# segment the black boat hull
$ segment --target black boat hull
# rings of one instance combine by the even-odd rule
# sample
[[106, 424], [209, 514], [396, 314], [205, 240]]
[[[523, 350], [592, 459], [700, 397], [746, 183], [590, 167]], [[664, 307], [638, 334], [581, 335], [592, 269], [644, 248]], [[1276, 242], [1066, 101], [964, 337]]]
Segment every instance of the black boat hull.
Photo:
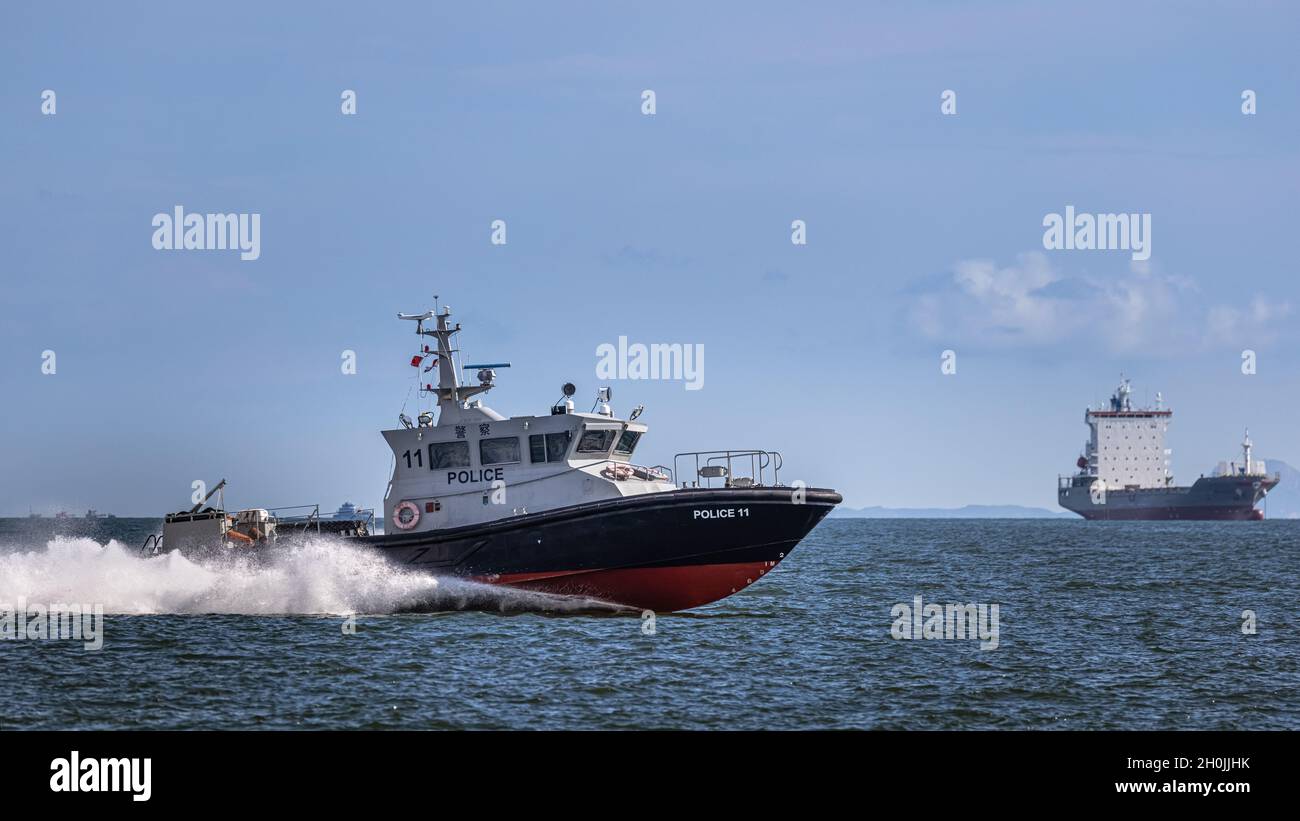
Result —
[[834, 490], [777, 488], [697, 488], [627, 497], [514, 517], [485, 524], [417, 534], [394, 534], [363, 537], [359, 540], [379, 550], [395, 563], [480, 581], [566, 595], [581, 595], [647, 610], [662, 612], [690, 609], [728, 596], [750, 585], [777, 565], [842, 499]]

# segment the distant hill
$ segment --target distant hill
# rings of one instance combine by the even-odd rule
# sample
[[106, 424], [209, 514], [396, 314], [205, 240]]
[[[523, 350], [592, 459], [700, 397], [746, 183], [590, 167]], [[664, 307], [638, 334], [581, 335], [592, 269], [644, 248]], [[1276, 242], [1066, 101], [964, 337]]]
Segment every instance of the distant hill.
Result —
[[1264, 459], [1268, 473], [1280, 473], [1281, 481], [1274, 490], [1269, 493], [1263, 506], [1266, 510], [1268, 518], [1274, 519], [1289, 518], [1300, 518], [1300, 471], [1281, 460]]
[[889, 508], [877, 506], [862, 508], [837, 508], [829, 516], [843, 518], [993, 518], [1077, 518], [1075, 514], [1063, 510], [1055, 511], [1039, 508], [1014, 505], [968, 505], [958, 508]]

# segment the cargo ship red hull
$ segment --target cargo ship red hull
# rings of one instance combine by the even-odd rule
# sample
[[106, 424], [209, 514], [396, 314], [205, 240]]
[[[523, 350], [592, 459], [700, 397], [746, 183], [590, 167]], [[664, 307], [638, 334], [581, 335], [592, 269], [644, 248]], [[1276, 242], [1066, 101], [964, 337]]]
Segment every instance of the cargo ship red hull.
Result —
[[1184, 508], [1170, 507], [1160, 508], [1079, 512], [1087, 520], [1158, 520], [1162, 521], [1179, 520], [1230, 521], [1251, 521], [1264, 519], [1264, 512], [1257, 509], [1243, 511], [1235, 508], [1202, 508], [1189, 510]]
[[1256, 507], [1280, 480], [1275, 476], [1217, 476], [1200, 478], [1189, 487], [1150, 488], [1114, 490], [1101, 494], [1091, 492], [1092, 477], [1075, 477], [1071, 484], [1058, 490], [1058, 502], [1064, 507], [1090, 520], [1198, 520], [1243, 521], [1264, 519], [1264, 513]]

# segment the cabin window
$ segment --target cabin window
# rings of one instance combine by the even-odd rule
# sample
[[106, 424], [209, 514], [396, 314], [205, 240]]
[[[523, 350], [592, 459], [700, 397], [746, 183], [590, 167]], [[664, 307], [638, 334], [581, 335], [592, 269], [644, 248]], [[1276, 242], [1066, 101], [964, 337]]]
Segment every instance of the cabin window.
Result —
[[607, 453], [614, 441], [616, 430], [589, 430], [584, 431], [577, 448], [578, 452], [591, 453]]
[[571, 440], [571, 433], [567, 431], [557, 433], [535, 434], [529, 436], [530, 460], [535, 463], [548, 462], [561, 462], [565, 460]]
[[481, 465], [487, 465], [520, 462], [520, 445], [518, 437], [500, 437], [494, 438], [481, 439], [479, 443]]
[[470, 453], [468, 441], [454, 441], [452, 442], [433, 443], [429, 445], [429, 461], [431, 469], [437, 469], [467, 467], [470, 465]]
[[631, 455], [635, 448], [641, 434], [642, 433], [626, 429], [620, 437], [615, 448], [616, 453], [627, 455]]

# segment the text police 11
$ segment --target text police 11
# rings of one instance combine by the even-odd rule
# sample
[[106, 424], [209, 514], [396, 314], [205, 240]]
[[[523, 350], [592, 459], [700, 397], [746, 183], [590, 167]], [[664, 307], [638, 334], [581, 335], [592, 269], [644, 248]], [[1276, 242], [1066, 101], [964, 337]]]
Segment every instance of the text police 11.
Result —
[[739, 509], [697, 509], [693, 511], [694, 515], [693, 518], [697, 520], [702, 519], [743, 518], [749, 516], [749, 508], [741, 508]]

